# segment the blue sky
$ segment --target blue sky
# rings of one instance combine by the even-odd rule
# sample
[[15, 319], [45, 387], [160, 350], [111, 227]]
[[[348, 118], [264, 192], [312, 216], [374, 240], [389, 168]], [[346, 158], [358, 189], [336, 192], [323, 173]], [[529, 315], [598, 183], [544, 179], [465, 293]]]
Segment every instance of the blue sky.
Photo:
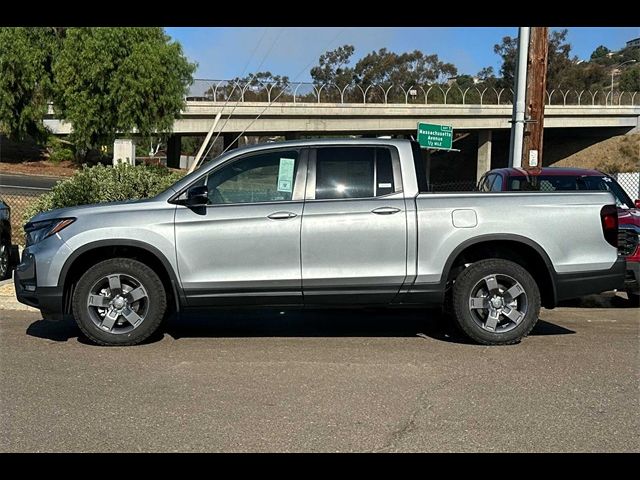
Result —
[[[402, 52], [418, 49], [428, 54], [437, 53], [441, 60], [454, 63], [458, 67], [459, 73], [475, 74], [484, 66], [493, 66], [495, 71], [499, 71], [500, 59], [493, 51], [493, 45], [500, 42], [504, 35], [517, 36], [517, 27], [169, 27], [166, 32], [181, 43], [188, 57], [199, 64], [195, 78], [226, 79], [258, 71], [268, 70], [275, 74], [288, 75], [292, 81], [305, 81], [310, 79], [309, 68], [316, 64], [320, 53], [344, 44], [352, 44], [355, 48], [354, 61], [373, 50], [385, 47], [391, 51]], [[569, 40], [572, 46], [572, 54], [585, 60], [600, 43], [613, 50], [624, 47], [626, 41], [640, 36], [640, 27], [569, 27]]]

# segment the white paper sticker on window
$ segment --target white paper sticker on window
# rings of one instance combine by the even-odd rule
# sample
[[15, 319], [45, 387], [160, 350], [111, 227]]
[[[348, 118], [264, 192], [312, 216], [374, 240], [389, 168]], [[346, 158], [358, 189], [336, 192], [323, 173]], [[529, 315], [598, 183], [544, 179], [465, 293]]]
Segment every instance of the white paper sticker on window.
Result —
[[390, 183], [379, 183], [378, 186], [378, 188], [391, 188], [392, 186], [392, 184]]
[[295, 159], [285, 158], [281, 158], [279, 166], [278, 178], [277, 191], [281, 192], [285, 192], [292, 193]]

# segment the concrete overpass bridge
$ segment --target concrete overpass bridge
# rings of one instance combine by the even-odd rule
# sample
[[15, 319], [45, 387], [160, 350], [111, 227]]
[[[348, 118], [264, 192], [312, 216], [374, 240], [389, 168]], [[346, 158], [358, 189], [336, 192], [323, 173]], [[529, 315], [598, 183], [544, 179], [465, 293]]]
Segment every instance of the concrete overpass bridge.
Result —
[[[228, 81], [196, 80], [192, 86], [181, 115], [174, 123], [168, 147], [168, 164], [175, 165], [180, 154], [180, 139], [184, 136], [203, 135], [208, 132], [217, 114], [222, 111], [222, 118], [217, 128], [221, 130], [225, 149], [242, 132], [248, 136], [281, 136], [292, 139], [303, 136], [342, 135], [415, 135], [417, 123], [422, 122], [451, 125], [459, 138], [470, 136], [477, 139], [477, 172], [485, 171], [492, 167], [492, 142], [494, 137], [504, 138], [511, 126], [513, 91], [473, 87], [462, 89], [455, 86], [373, 86], [348, 85], [341, 88], [335, 85], [317, 86], [302, 82], [286, 85], [256, 82], [244, 84]], [[561, 137], [566, 134], [604, 138], [632, 131], [640, 131], [640, 96], [639, 92], [581, 91], [552, 90], [548, 92], [545, 110], [545, 138]], [[71, 125], [56, 118], [51, 110], [45, 122], [54, 133], [63, 135], [71, 132]]]

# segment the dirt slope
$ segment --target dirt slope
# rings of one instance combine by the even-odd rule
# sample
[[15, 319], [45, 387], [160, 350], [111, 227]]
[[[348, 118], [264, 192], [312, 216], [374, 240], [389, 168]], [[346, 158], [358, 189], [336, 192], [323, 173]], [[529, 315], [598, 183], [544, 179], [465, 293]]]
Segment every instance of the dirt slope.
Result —
[[567, 167], [594, 168], [608, 173], [627, 172], [635, 172], [640, 170], [640, 134], [616, 136], [594, 144], [565, 158], [554, 163], [552, 166], [558, 167], [563, 166]]

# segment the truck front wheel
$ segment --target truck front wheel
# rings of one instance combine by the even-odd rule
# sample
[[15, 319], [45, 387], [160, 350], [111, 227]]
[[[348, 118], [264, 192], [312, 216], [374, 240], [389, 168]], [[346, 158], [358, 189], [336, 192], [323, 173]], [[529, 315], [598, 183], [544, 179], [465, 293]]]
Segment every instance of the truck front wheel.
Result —
[[114, 258], [97, 263], [81, 276], [74, 291], [72, 305], [73, 315], [79, 327], [90, 340], [101, 345], [134, 345], [143, 341], [156, 331], [163, 319], [166, 308], [166, 295], [163, 284], [155, 271], [139, 261], [128, 258]]
[[487, 345], [502, 345], [516, 343], [529, 334], [537, 322], [541, 303], [539, 289], [533, 277], [521, 266], [514, 262], [502, 259], [488, 259], [474, 263], [460, 273], [456, 279], [453, 288], [453, 300], [454, 318], [457, 324], [464, 333], [476, 342]]

